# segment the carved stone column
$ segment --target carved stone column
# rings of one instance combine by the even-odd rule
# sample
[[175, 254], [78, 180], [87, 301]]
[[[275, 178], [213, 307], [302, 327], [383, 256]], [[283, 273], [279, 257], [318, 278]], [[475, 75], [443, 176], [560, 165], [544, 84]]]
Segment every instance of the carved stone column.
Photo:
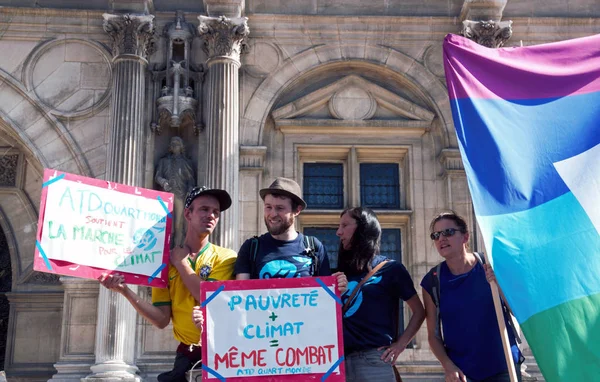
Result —
[[498, 48], [504, 45], [508, 39], [512, 36], [512, 21], [500, 21], [502, 17], [503, 12], [508, 0], [465, 0], [463, 4], [460, 16], [463, 26], [461, 33], [464, 37], [468, 38], [481, 45], [490, 48]]
[[239, 131], [239, 79], [240, 55], [249, 30], [246, 17], [213, 17], [199, 16], [199, 34], [204, 39], [205, 45], [209, 58], [207, 62], [208, 69], [207, 80], [206, 136], [207, 140], [206, 149], [207, 153], [206, 184], [210, 187], [226, 189], [230, 194], [234, 202], [212, 236], [211, 241], [219, 245], [230, 248], [237, 249], [239, 245], [238, 239], [239, 233]]
[[465, 20], [463, 23], [463, 29], [461, 33], [464, 36], [483, 46], [491, 48], [501, 48], [507, 40], [512, 36], [512, 21], [481, 21]]
[[[108, 151], [108, 157], [106, 179], [125, 184], [143, 186], [145, 134], [143, 122], [145, 79], [147, 63], [146, 58], [152, 48], [154, 28], [152, 15], [126, 14], [104, 14], [104, 30], [113, 38], [113, 73], [110, 128], [110, 145]], [[136, 312], [125, 298], [104, 288], [100, 288], [98, 299], [98, 309], [95, 346], [95, 365], [91, 367], [92, 373], [86, 380], [101, 381], [139, 381], [138, 368], [134, 365], [135, 351]]]

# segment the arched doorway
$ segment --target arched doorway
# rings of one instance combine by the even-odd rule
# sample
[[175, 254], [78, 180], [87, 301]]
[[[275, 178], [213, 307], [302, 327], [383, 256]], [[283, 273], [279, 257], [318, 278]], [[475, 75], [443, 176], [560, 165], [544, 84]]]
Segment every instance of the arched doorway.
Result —
[[0, 370], [4, 370], [5, 359], [7, 340], [8, 323], [9, 313], [9, 302], [6, 296], [6, 293], [11, 291], [12, 280], [11, 263], [7, 239], [1, 227], [0, 230]]

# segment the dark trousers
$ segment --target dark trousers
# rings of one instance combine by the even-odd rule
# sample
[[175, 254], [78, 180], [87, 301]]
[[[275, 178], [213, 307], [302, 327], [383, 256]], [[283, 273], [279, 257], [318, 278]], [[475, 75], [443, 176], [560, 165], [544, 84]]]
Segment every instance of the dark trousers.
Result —
[[[182, 343], [178, 346], [173, 369], [171, 371], [159, 374], [157, 378], [158, 382], [187, 382], [186, 378], [186, 374], [197, 362], [201, 360], [201, 347], [193, 346], [190, 350], [190, 346]], [[198, 364], [195, 368], [195, 370], [201, 369], [201, 364]]]

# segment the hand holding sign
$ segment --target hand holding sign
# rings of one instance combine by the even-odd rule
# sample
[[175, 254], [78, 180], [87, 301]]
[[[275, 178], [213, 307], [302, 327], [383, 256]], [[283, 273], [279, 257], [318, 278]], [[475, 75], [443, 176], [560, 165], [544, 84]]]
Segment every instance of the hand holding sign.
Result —
[[[208, 282], [203, 282], [201, 287], [202, 307], [204, 322], [202, 326], [203, 360], [203, 381], [224, 380], [240, 381], [253, 380], [264, 380], [303, 381], [311, 380], [344, 381], [344, 372], [341, 315], [341, 302], [336, 289], [337, 281], [336, 276], [317, 278], [303, 278]], [[194, 314], [194, 318], [200, 320], [200, 315]]]

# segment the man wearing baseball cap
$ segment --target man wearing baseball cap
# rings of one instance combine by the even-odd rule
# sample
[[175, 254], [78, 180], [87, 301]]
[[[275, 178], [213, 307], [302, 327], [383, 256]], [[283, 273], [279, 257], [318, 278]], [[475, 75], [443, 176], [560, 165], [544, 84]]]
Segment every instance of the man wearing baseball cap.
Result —
[[[308, 206], [301, 196], [301, 188], [294, 180], [286, 178], [277, 178], [269, 187], [258, 191], [264, 202], [264, 219], [268, 232], [259, 237], [247, 240], [241, 246], [235, 266], [236, 280], [272, 278], [284, 278], [314, 276], [326, 276], [331, 275], [326, 249], [318, 239], [306, 236], [296, 231], [294, 226], [295, 218]], [[347, 287], [346, 277], [341, 273], [336, 273], [339, 288], [343, 292]]]
[[227, 191], [202, 187], [194, 187], [187, 195], [184, 207], [184, 216], [187, 222], [187, 230], [183, 245], [172, 250], [170, 259], [168, 289], [152, 288], [152, 304], [139, 298], [124, 282], [123, 276], [117, 274], [103, 275], [98, 279], [102, 285], [123, 295], [141, 315], [158, 328], [165, 328], [172, 320], [174, 338], [181, 342], [178, 347], [173, 370], [159, 375], [156, 379], [160, 382], [173, 381], [181, 382], [186, 381], [185, 375], [201, 358], [201, 349], [198, 343], [200, 336], [199, 330], [191, 319], [193, 307], [200, 298], [200, 282], [214, 280], [232, 280], [236, 255], [234, 251], [211, 244], [209, 238], [219, 221], [221, 213], [231, 206], [231, 199]]

